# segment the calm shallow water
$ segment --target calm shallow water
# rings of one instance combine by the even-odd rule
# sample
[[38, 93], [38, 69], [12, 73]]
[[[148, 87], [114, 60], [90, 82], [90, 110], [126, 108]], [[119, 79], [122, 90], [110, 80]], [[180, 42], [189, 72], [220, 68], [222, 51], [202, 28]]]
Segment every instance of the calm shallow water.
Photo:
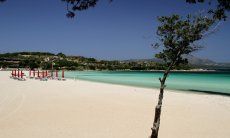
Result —
[[[167, 89], [180, 90], [199, 92], [204, 92], [230, 95], [230, 72], [174, 72], [170, 74], [166, 83], [167, 87]], [[64, 74], [66, 78], [72, 78], [101, 82], [117, 84], [136, 86], [140, 87], [153, 88], [159, 88], [160, 84], [158, 78], [162, 76], [161, 72], [134, 71], [133, 71], [68, 71]]]

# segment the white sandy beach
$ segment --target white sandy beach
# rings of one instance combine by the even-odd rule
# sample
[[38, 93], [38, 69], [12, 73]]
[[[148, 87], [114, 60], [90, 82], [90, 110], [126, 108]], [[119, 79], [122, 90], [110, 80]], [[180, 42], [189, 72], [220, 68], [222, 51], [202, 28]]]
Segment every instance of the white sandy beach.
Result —
[[[10, 72], [0, 71], [0, 138], [148, 138], [151, 133], [151, 129], [154, 116], [154, 108], [157, 102], [158, 90], [107, 84], [76, 80], [58, 81], [53, 80], [45, 81], [34, 80], [20, 81], [14, 80], [9, 78]], [[160, 138], [230, 138], [230, 97], [214, 95], [189, 93], [166, 91], [163, 103], [163, 109], [160, 129], [159, 134]]]

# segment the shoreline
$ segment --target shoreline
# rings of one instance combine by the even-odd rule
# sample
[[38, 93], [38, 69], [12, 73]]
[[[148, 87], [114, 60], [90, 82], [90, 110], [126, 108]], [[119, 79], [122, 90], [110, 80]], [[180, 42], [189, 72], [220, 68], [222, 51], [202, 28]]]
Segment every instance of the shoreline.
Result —
[[[191, 90], [187, 90], [171, 89], [167, 89], [167, 88], [166, 86], [165, 91], [180, 93], [187, 93], [194, 94], [209, 95], [214, 95], [221, 96], [230, 97], [230, 94], [229, 93], [215, 92], [214, 91], [212, 92], [207, 91]], [[121, 84], [115, 83], [104, 82], [89, 80], [80, 79], [78, 80], [85, 81], [99, 83], [109, 84], [113, 85], [124, 86], [132, 87], [148, 89], [157, 90], [159, 91], [159, 88], [155, 88], [155, 87], [152, 88], [148, 87], [144, 87], [132, 85]]]
[[[213, 91], [208, 91], [192, 90], [188, 90], [172, 89], [167, 89], [167, 86], [165, 89], [166, 91], [177, 92], [186, 93], [201, 94], [212, 95], [216, 95], [230, 97], [230, 93], [217, 92]], [[92, 80], [77, 78], [65, 78], [67, 79], [74, 80], [78, 81], [77, 80], [90, 82], [99, 83], [108, 84], [122, 86], [134, 87], [138, 88], [151, 89], [155, 90], [159, 90], [159, 88], [153, 87], [148, 87], [140, 86], [125, 84], [117, 83], [113, 83], [102, 81]]]
[[[74, 79], [85, 81], [101, 83], [116, 85], [127, 86], [133, 87], [142, 88], [152, 89], [159, 90], [159, 88], [152, 86], [154, 87], [145, 86], [141, 85], [129, 84], [124, 84], [117, 82], [119, 83], [113, 82], [108, 82], [101, 80], [93, 80], [81, 78], [76, 77], [70, 78], [72, 77], [68, 77], [65, 79], [76, 80]], [[208, 91], [204, 90], [188, 89], [189, 90], [181, 89], [168, 89], [167, 86], [165, 90], [170, 91], [177, 91], [185, 93], [203, 94], [216, 95], [218, 95], [230, 97], [230, 93], [221, 92], [215, 91]], [[28, 75], [28, 74], [27, 70], [23, 70], [27, 72], [26, 74]], [[179, 71], [174, 71], [177, 72], [181, 72]], [[9, 72], [10, 75], [10, 72], [8, 71], [5, 72]], [[195, 72], [195, 73], [199, 73], [199, 72]], [[204, 73], [202, 72], [200, 72], [200, 73]], [[70, 72], [72, 71], [67, 71]], [[97, 71], [100, 72], [102, 71]], [[134, 71], [129, 71], [132, 72]], [[145, 71], [148, 72], [150, 71]], [[127, 72], [129, 72], [128, 70]], [[203, 71], [205, 72], [207, 71]], [[211, 72], [213, 72], [212, 70]], [[216, 72], [215, 70], [214, 72]]]

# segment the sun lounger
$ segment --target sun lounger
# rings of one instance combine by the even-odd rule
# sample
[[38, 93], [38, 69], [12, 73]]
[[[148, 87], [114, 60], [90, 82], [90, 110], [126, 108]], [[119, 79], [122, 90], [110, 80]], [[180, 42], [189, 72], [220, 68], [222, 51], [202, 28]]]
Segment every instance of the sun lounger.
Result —
[[19, 81], [26, 81], [26, 79], [24, 78], [18, 78]]
[[40, 78], [40, 81], [48, 81], [48, 78], [44, 77], [46, 78]]

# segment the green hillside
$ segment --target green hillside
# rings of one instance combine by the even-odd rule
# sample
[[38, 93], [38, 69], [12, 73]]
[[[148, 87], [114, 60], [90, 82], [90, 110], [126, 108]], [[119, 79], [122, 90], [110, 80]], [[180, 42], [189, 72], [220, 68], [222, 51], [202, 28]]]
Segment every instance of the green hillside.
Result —
[[[140, 60], [134, 61], [130, 60], [122, 61], [115, 60], [111, 61], [105, 60], [99, 60], [94, 58], [90, 58], [79, 56], [68, 56], [62, 53], [55, 54], [47, 52], [17, 52], [15, 53], [8, 53], [0, 54], [0, 67], [5, 68], [29, 68], [33, 69], [36, 68], [47, 69], [51, 69], [53, 63], [53, 68], [56, 69], [60, 69], [64, 68], [68, 70], [161, 70], [165, 69], [165, 65], [162, 64], [154, 61], [148, 60], [149, 61], [144, 60]], [[188, 69], [192, 68], [186, 65], [184, 66], [177, 67], [177, 69]]]

